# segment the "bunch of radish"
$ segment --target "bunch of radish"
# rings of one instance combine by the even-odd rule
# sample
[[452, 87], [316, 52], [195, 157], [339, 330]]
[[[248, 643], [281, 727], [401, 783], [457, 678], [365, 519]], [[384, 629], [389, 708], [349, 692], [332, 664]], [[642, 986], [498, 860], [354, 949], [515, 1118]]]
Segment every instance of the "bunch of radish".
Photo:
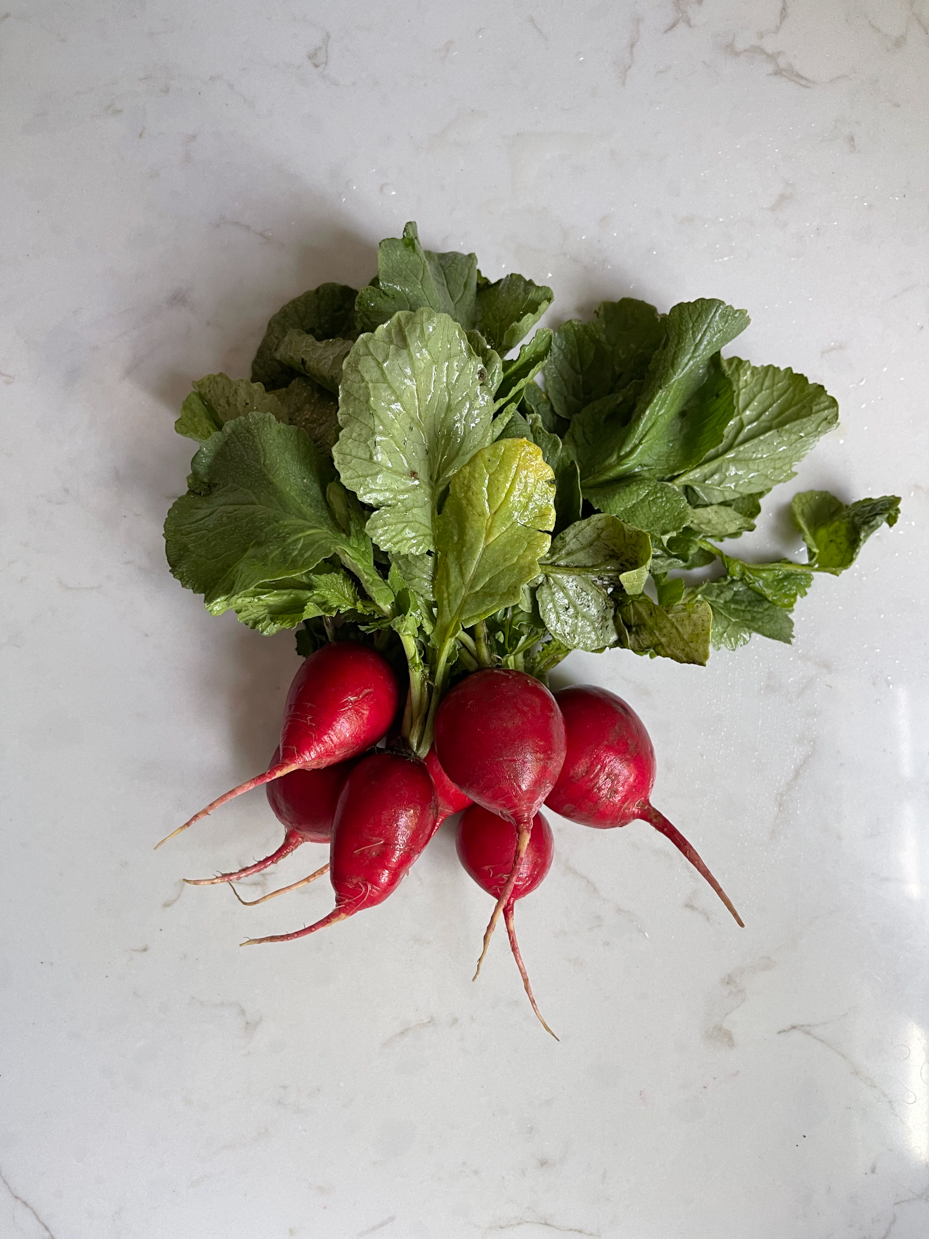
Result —
[[653, 748], [639, 717], [618, 696], [596, 687], [573, 687], [553, 695], [541, 681], [525, 673], [505, 668], [482, 669], [461, 679], [444, 697], [436, 715], [433, 747], [422, 761], [403, 738], [386, 739], [398, 707], [399, 686], [391, 666], [375, 649], [350, 641], [335, 641], [308, 656], [289, 689], [279, 747], [268, 770], [217, 798], [165, 839], [164, 843], [240, 793], [265, 784], [269, 803], [287, 831], [282, 845], [266, 858], [237, 871], [191, 882], [192, 886], [232, 882], [262, 872], [306, 842], [329, 842], [329, 862], [307, 877], [251, 902], [256, 903], [307, 884], [329, 870], [336, 907], [312, 924], [290, 932], [248, 940], [243, 945], [296, 940], [383, 902], [397, 887], [446, 817], [461, 812], [457, 837], [458, 856], [469, 875], [496, 900], [485, 934], [475, 979], [501, 914], [531, 1006], [547, 1031], [552, 1032], [538, 1009], [514, 930], [514, 905], [537, 888], [553, 864], [552, 830], [540, 810], [544, 804], [573, 821], [601, 828], [620, 826], [640, 817], [664, 833], [712, 886], [741, 927], [741, 918], [694, 848], [649, 802], [656, 769]]
[[797, 372], [722, 354], [749, 322], [747, 312], [710, 297], [679, 303], [666, 312], [630, 296], [600, 303], [591, 319], [535, 327], [552, 306], [553, 290], [512, 271], [493, 281], [479, 271], [475, 254], [431, 252], [412, 223], [378, 245], [377, 276], [361, 290], [330, 282], [298, 295], [271, 317], [247, 379], [212, 373], [194, 382], [174, 429], [197, 444], [186, 486], [164, 522], [170, 572], [216, 616], [228, 611], [263, 636], [292, 630], [304, 662], [288, 693], [279, 745], [268, 769], [213, 801], [179, 830], [239, 795], [262, 784], [286, 834], [271, 856], [201, 882], [225, 885], [264, 871], [306, 843], [329, 841], [329, 863], [273, 895], [305, 885], [329, 871], [335, 908], [305, 928], [249, 943], [297, 939], [380, 903], [394, 890], [445, 817], [459, 813], [458, 852], [465, 869], [494, 900], [477, 971], [501, 916], [530, 1001], [539, 1014], [514, 933], [514, 904], [537, 887], [551, 865], [553, 840], [541, 807], [601, 830], [642, 818], [669, 839], [715, 890], [740, 925], [735, 909], [694, 848], [650, 802], [655, 769], [653, 748], [638, 716], [618, 697], [593, 686], [549, 692], [548, 674], [575, 649], [706, 665], [712, 647], [734, 650], [755, 635], [790, 643], [793, 609], [820, 573], [835, 576], [851, 566], [868, 537], [898, 519], [899, 498], [889, 495], [847, 503], [823, 490], [794, 494], [790, 507], [807, 560], [743, 558], [731, 542], [754, 529], [764, 498], [838, 421], [837, 403], [823, 388]]

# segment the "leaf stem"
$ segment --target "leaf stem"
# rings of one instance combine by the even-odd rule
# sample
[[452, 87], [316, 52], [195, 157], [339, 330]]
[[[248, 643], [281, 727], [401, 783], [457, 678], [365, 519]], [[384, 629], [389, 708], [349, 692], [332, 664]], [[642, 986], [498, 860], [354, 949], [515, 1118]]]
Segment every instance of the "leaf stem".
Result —
[[486, 622], [481, 619], [474, 627], [476, 650], [481, 666], [486, 667], [492, 667], [494, 663], [493, 657], [488, 640]]

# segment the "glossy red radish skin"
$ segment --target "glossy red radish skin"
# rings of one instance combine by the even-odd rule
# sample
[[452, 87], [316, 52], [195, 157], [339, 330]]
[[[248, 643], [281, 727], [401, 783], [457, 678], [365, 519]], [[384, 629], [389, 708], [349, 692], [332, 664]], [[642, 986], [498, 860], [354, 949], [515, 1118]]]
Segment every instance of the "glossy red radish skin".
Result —
[[[348, 775], [360, 759], [353, 758], [346, 761], [315, 769], [298, 769], [266, 785], [266, 793], [269, 805], [277, 818], [287, 829], [295, 831], [307, 842], [328, 843], [339, 798]], [[279, 747], [270, 761], [272, 769], [280, 760]]]
[[556, 782], [565, 756], [565, 723], [554, 697], [540, 681], [521, 671], [498, 668], [477, 671], [456, 685], [442, 701], [436, 715], [434, 744], [438, 758], [449, 779], [476, 803], [510, 821], [517, 830], [517, 845], [513, 867], [488, 924], [475, 976], [477, 976], [498, 919], [512, 891], [520, 861], [528, 845], [532, 820]]
[[330, 876], [336, 899], [334, 910], [312, 925], [290, 933], [249, 940], [242, 945], [295, 940], [383, 902], [398, 885], [434, 833], [437, 806], [434, 785], [423, 760], [388, 750], [370, 754], [350, 773], [338, 803], [330, 846]]
[[[267, 798], [276, 817], [287, 828], [284, 841], [276, 851], [261, 860], [234, 872], [223, 873], [210, 879], [186, 880], [191, 885], [206, 885], [235, 882], [256, 875], [277, 863], [306, 842], [328, 843], [339, 797], [349, 773], [357, 762], [357, 758], [328, 767], [294, 771], [267, 785]], [[280, 890], [254, 901], [239, 901], [247, 903], [258, 903], [284, 891]], [[280, 761], [280, 748], [272, 756], [271, 769]], [[304, 879], [298, 884], [293, 884], [285, 889], [293, 889], [295, 885], [305, 885], [309, 879]], [[325, 867], [312, 876], [319, 876], [326, 871]]]
[[568, 819], [600, 829], [624, 826], [637, 818], [645, 821], [667, 836], [712, 887], [740, 926], [744, 923], [732, 903], [692, 845], [650, 802], [656, 771], [654, 748], [642, 721], [631, 707], [615, 694], [596, 686], [576, 686], [559, 691], [555, 696], [565, 720], [567, 738], [566, 755], [557, 780], [546, 800], [547, 806]]
[[229, 800], [253, 788], [271, 782], [297, 769], [314, 769], [333, 765], [362, 753], [385, 736], [398, 706], [398, 688], [395, 674], [386, 660], [375, 649], [352, 642], [334, 642], [320, 648], [306, 659], [292, 681], [285, 704], [280, 744], [281, 757], [276, 765], [217, 798], [155, 846], [160, 846]]
[[441, 765], [433, 744], [424, 760], [434, 783], [437, 800], [437, 827], [448, 817], [465, 809], [473, 803], [472, 798], [458, 788], [448, 777]]
[[[474, 805], [463, 814], [457, 831], [457, 852], [462, 865], [478, 885], [498, 899], [506, 886], [513, 868], [516, 840], [508, 822], [480, 806]], [[534, 1012], [548, 1032], [555, 1035], [539, 1011], [521, 954], [515, 932], [514, 909], [515, 902], [533, 892], [548, 873], [553, 860], [553, 836], [547, 819], [539, 812], [533, 819], [528, 846], [516, 868], [516, 876], [503, 911], [512, 953]]]

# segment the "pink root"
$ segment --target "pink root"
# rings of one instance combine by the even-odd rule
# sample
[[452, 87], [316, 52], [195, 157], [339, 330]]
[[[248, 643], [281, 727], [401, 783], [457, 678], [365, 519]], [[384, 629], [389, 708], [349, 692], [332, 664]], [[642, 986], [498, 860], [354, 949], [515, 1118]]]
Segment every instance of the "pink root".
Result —
[[248, 901], [244, 900], [235, 889], [235, 887], [230, 887], [236, 897], [243, 906], [255, 906], [280, 895], [302, 887], [311, 883], [329, 871], [329, 863], [305, 877], [286, 886], [277, 889], [254, 900]]
[[479, 974], [495, 929], [500, 916], [513, 891], [521, 862], [529, 844], [532, 825], [531, 817], [527, 822], [522, 822], [517, 825], [518, 834], [516, 851], [513, 864], [505, 885], [497, 901], [484, 935], [481, 954], [478, 960], [475, 973], [472, 980], [476, 980]]
[[504, 909], [504, 917], [512, 953], [523, 981], [525, 991], [535, 1014], [545, 1030], [557, 1041], [560, 1040], [544, 1019], [535, 1000], [525, 966], [522, 959], [515, 931], [514, 914], [514, 903], [510, 901]]
[[283, 843], [276, 851], [263, 859], [235, 872], [221, 874], [209, 879], [192, 880], [184, 879], [187, 884], [198, 886], [214, 884], [227, 883], [246, 878], [267, 869], [295, 851], [305, 840], [297, 830], [288, 830]]
[[352, 910], [346, 910], [337, 906], [333, 911], [317, 922], [300, 930], [287, 934], [268, 936], [256, 939], [249, 939], [240, 944], [241, 946], [273, 942], [282, 942], [295, 940], [301, 938], [337, 922], [346, 919], [352, 914]]
[[175, 830], [156, 844], [156, 849], [206, 816], [214, 810], [241, 794], [254, 788], [275, 780], [297, 769], [304, 768], [310, 768], [304, 763], [279, 763], [260, 775], [256, 776], [226, 793], [212, 802]]
[[720, 885], [695, 849], [674, 825], [649, 803], [645, 803], [639, 806], [638, 815], [670, 840], [681, 853], [701, 875], [717, 894], [740, 927], [744, 927], [744, 923], [736, 909]]

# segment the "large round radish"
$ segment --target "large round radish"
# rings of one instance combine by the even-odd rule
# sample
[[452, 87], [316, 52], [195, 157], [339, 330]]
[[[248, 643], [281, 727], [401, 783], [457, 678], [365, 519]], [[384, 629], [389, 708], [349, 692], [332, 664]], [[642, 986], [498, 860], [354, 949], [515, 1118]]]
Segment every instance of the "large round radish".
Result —
[[281, 734], [279, 760], [271, 768], [217, 798], [158, 844], [164, 843], [234, 797], [299, 769], [314, 769], [330, 766], [355, 756], [376, 744], [386, 734], [398, 706], [398, 685], [389, 663], [375, 649], [352, 642], [334, 642], [320, 648], [306, 659], [293, 679], [286, 699]]
[[[496, 898], [500, 897], [514, 868], [516, 841], [510, 824], [481, 806], [473, 804], [463, 815], [459, 823], [457, 837], [457, 851], [463, 866], [478, 885]], [[539, 813], [534, 817], [526, 850], [516, 866], [516, 875], [503, 910], [503, 914], [513, 955], [533, 1010], [544, 1027], [551, 1035], [555, 1035], [542, 1016], [535, 1000], [516, 937], [514, 918], [514, 903], [535, 890], [549, 871], [553, 857], [553, 836], [549, 825], [543, 814]]]
[[380, 750], [361, 760], [348, 776], [337, 806], [330, 847], [330, 877], [337, 901], [334, 910], [314, 924], [293, 932], [249, 940], [242, 945], [295, 940], [383, 902], [395, 889], [430, 839], [435, 829], [436, 799], [432, 779], [423, 761], [413, 756]]
[[439, 762], [434, 745], [429, 750], [425, 759], [425, 763], [433, 780], [436, 792], [437, 806], [436, 829], [448, 817], [470, 806], [473, 802], [472, 798], [463, 792], [450, 780]]
[[[268, 803], [278, 819], [286, 828], [284, 841], [276, 851], [261, 860], [234, 872], [223, 873], [210, 879], [184, 880], [191, 885], [205, 885], [234, 882], [254, 875], [272, 866], [306, 842], [329, 843], [338, 800], [348, 775], [357, 762], [356, 758], [332, 766], [309, 770], [298, 769], [266, 785]], [[304, 885], [328, 871], [326, 865], [298, 883], [284, 889], [291, 890], [296, 885]], [[280, 761], [280, 751], [277, 747], [271, 761], [271, 769]], [[273, 896], [266, 895], [257, 900], [241, 902], [250, 903], [262, 902]]]
[[607, 690], [592, 686], [575, 686], [559, 691], [555, 696], [565, 720], [567, 735], [567, 751], [560, 773], [545, 802], [552, 810], [569, 819], [596, 828], [621, 827], [636, 819], [642, 819], [667, 836], [712, 887], [740, 926], [744, 924], [730, 900], [692, 845], [650, 802], [656, 771], [654, 748], [641, 720], [626, 702]]
[[478, 804], [511, 822], [517, 831], [517, 844], [512, 868], [488, 924], [475, 976], [479, 974], [495, 925], [514, 887], [520, 862], [528, 846], [532, 820], [553, 787], [563, 763], [565, 751], [565, 724], [554, 697], [540, 681], [525, 673], [501, 668], [479, 670], [456, 685], [443, 700], [436, 714], [434, 744], [439, 761], [451, 781]]

